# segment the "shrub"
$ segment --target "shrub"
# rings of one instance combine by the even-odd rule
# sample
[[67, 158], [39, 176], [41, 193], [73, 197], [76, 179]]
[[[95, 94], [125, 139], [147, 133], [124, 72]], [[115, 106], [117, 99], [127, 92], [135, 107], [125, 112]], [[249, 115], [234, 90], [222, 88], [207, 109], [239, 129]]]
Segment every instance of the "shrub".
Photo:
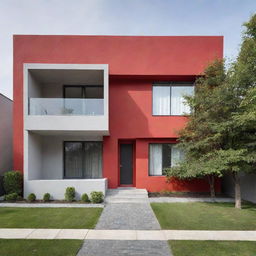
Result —
[[22, 185], [23, 181], [22, 180], [22, 176], [21, 172], [17, 171], [7, 171], [9, 172], [5, 172], [4, 175], [3, 183], [4, 189], [6, 193], [6, 194], [17, 193], [18, 195], [22, 195]]
[[27, 200], [30, 202], [34, 202], [36, 199], [36, 195], [34, 193], [30, 193], [32, 194], [29, 194]]
[[71, 202], [75, 200], [75, 188], [73, 187], [67, 187], [66, 189], [65, 196], [65, 200]]
[[91, 199], [92, 202], [95, 203], [102, 203], [103, 201], [104, 196], [102, 192], [96, 191], [94, 191], [90, 193]]
[[50, 200], [50, 194], [49, 193], [45, 193], [43, 197], [43, 201], [45, 202], [49, 202]]
[[16, 193], [9, 193], [11, 194], [6, 194], [4, 198], [6, 201], [16, 201], [18, 198], [18, 194]]
[[87, 194], [88, 193], [84, 193], [83, 195], [82, 193], [81, 200], [81, 201], [86, 203], [90, 202], [89, 198]]

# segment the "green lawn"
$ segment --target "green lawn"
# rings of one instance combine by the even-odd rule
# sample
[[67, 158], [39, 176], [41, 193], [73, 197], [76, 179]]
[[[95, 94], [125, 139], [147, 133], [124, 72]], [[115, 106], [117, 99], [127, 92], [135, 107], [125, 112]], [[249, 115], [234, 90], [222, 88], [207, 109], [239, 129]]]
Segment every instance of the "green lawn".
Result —
[[81, 240], [36, 240], [38, 239], [33, 240], [13, 239], [0, 239], [0, 255], [7, 256], [48, 256], [52, 255], [57, 256], [75, 256], [82, 245], [83, 241]]
[[4, 207], [0, 209], [0, 228], [45, 228], [78, 229], [82, 229], [86, 228], [90, 229], [94, 228], [100, 216], [103, 209], [101, 208], [18, 208]]
[[174, 256], [256, 256], [256, 242], [233, 241], [232, 242], [228, 241], [168, 241]]
[[242, 210], [236, 209], [234, 208], [234, 204], [230, 203], [152, 203], [151, 205], [154, 212], [163, 230], [164, 229], [187, 230], [256, 230], [256, 206], [252, 204], [248, 204], [244, 205]]

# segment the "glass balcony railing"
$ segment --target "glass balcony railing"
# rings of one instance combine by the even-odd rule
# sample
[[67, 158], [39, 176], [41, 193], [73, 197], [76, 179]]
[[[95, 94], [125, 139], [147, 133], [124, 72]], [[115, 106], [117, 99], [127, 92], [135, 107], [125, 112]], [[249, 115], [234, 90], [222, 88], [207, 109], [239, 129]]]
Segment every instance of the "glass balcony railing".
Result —
[[29, 103], [29, 115], [80, 115], [97, 116], [104, 115], [104, 99], [89, 99], [69, 98], [30, 98]]

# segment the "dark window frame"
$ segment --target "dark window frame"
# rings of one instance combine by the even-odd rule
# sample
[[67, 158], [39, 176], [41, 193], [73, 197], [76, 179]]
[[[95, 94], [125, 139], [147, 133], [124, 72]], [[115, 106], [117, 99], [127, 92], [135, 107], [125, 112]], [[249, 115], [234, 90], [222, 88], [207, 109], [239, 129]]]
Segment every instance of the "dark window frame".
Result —
[[[161, 177], [166, 175], [163, 175], [163, 172], [162, 175], [154, 175], [150, 174], [150, 145], [159, 144], [163, 145], [164, 144], [171, 145], [171, 148], [176, 145], [176, 143], [166, 142], [159, 143], [155, 142], [151, 142], [153, 143], [149, 143], [148, 146], [148, 176], [153, 177]], [[163, 150], [162, 152], [162, 167], [163, 165]], [[172, 164], [172, 162], [169, 163]]]
[[[173, 81], [169, 82], [153, 82], [152, 87], [152, 91], [151, 89], [152, 94], [151, 98], [152, 106], [152, 116], [184, 116], [183, 114], [179, 115], [173, 115], [171, 114], [171, 110], [172, 92], [172, 87], [178, 87], [179, 85], [185, 87], [194, 87], [195, 89], [195, 82], [178, 82]], [[161, 115], [153, 113], [153, 101], [154, 97], [153, 92], [153, 87], [157, 87], [158, 86], [166, 86], [170, 88], [170, 114]]]
[[66, 93], [65, 89], [68, 88], [75, 88], [73, 87], [77, 88], [78, 87], [82, 89], [82, 94], [81, 98], [84, 99], [86, 99], [86, 88], [91, 87], [91, 88], [100, 87], [103, 89], [103, 97], [101, 98], [91, 98], [94, 99], [104, 99], [104, 86], [102, 85], [63, 85], [63, 98], [66, 98]]
[[[87, 143], [97, 143], [101, 145], [101, 152], [103, 158], [103, 141], [63, 141], [63, 179], [90, 179], [85, 177], [85, 171], [83, 168], [82, 173], [82, 177], [66, 177], [66, 162], [65, 147], [66, 143], [82, 143], [82, 149], [84, 153], [85, 145]], [[82, 161], [84, 167], [85, 158], [85, 154], [83, 154]], [[102, 172], [103, 170], [103, 159], [102, 157]], [[96, 179], [97, 178], [92, 178], [92, 179]], [[102, 178], [98, 178], [99, 179], [103, 178], [101, 177]]]

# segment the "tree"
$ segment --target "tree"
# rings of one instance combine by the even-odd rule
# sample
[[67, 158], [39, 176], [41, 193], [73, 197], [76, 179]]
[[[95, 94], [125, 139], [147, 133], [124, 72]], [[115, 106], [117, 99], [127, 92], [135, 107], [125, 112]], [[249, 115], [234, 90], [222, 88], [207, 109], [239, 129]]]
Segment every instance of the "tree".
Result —
[[[206, 176], [211, 177], [218, 176], [220, 177], [227, 173], [233, 174], [235, 189], [235, 208], [241, 208], [241, 193], [239, 175], [240, 172], [250, 172], [255, 171], [256, 155], [256, 66], [256, 15], [253, 15], [249, 22], [244, 24], [246, 29], [244, 33], [240, 52], [237, 59], [225, 73], [222, 61], [216, 61], [207, 68], [203, 76], [197, 80], [195, 95], [192, 97], [186, 97], [187, 102], [194, 111], [188, 118], [188, 123], [186, 127], [179, 132], [180, 136], [180, 146], [185, 152], [185, 159], [177, 166], [166, 170], [168, 180], [172, 175], [180, 178], [197, 177], [202, 177]], [[214, 186], [210, 183], [212, 191]]]
[[214, 182], [216, 176], [221, 176], [222, 174], [218, 168], [213, 168], [216, 166], [210, 166], [206, 159], [213, 150], [217, 150], [221, 148], [221, 137], [216, 133], [215, 124], [220, 121], [220, 118], [224, 118], [221, 101], [219, 87], [225, 82], [226, 76], [223, 61], [217, 60], [206, 68], [203, 76], [196, 80], [195, 95], [186, 97], [187, 103], [193, 111], [188, 117], [188, 122], [186, 127], [179, 132], [179, 146], [184, 152], [186, 157], [180, 164], [172, 168], [165, 170], [167, 176], [167, 180], [170, 181], [173, 176], [181, 179], [200, 178], [207, 178], [210, 188], [211, 197], [215, 196]]

